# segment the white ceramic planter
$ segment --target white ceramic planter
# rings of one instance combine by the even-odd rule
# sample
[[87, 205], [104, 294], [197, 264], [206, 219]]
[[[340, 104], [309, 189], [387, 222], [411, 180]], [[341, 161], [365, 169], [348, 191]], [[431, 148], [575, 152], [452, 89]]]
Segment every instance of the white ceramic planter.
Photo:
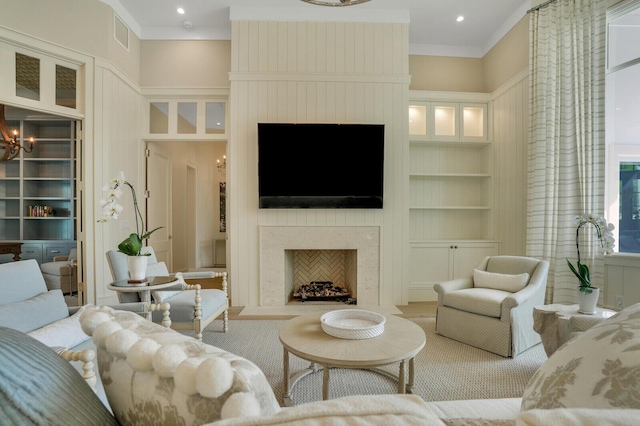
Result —
[[146, 277], [146, 272], [148, 256], [128, 256], [127, 259], [130, 277], [130, 281], [143, 281]]
[[580, 286], [577, 290], [577, 295], [579, 307], [579, 312], [585, 314], [596, 314], [596, 307], [599, 297], [599, 288], [591, 288], [592, 292], [588, 294], [585, 294], [580, 291]]

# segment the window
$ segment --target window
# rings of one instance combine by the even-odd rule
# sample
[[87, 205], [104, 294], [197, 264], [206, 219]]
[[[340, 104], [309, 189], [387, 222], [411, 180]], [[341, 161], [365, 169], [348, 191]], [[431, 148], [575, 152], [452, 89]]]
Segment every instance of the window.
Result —
[[17, 53], [15, 54], [16, 71], [16, 96], [34, 100], [40, 100], [40, 59]]
[[167, 102], [151, 102], [149, 112], [150, 116], [149, 129], [149, 133], [154, 134], [168, 134], [168, 111], [169, 107]]
[[65, 67], [60, 65], [56, 65], [56, 105], [72, 108], [76, 109], [76, 70]]
[[615, 225], [618, 234], [616, 248], [618, 252], [640, 253], [640, 125], [638, 119], [640, 115], [640, 104], [637, 100], [637, 95], [640, 91], [640, 49], [636, 43], [629, 43], [629, 39], [640, 39], [640, 0], [626, 1], [608, 11], [607, 19], [608, 41], [607, 50], [606, 101], [605, 113], [606, 117], [606, 146], [607, 152], [606, 175], [606, 218]]

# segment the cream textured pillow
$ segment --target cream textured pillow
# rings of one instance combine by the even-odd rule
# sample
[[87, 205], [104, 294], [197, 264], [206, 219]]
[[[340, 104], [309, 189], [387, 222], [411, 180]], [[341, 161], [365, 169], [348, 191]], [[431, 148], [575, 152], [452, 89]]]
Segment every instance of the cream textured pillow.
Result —
[[578, 335], [560, 348], [541, 366], [528, 383], [523, 395], [521, 410], [561, 408], [629, 408], [640, 409], [640, 303], [627, 308], [605, 321]]
[[512, 292], [517, 292], [523, 289], [529, 281], [529, 273], [524, 273], [515, 275], [495, 273], [474, 269], [473, 277], [474, 283], [474, 287], [495, 289]]
[[38, 329], [32, 331], [27, 334], [37, 340], [49, 347], [61, 347], [72, 348], [91, 338], [83, 332], [80, 323], [80, 317], [85, 309], [84, 305], [74, 314], [66, 318], [54, 322]]

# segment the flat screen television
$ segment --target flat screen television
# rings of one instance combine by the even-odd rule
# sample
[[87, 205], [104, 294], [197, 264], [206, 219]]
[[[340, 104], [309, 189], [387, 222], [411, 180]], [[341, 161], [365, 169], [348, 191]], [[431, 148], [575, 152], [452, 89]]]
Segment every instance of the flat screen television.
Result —
[[336, 208], [379, 209], [383, 208], [384, 152], [384, 124], [316, 124], [258, 123], [258, 157], [259, 207], [263, 209], [276, 208]]

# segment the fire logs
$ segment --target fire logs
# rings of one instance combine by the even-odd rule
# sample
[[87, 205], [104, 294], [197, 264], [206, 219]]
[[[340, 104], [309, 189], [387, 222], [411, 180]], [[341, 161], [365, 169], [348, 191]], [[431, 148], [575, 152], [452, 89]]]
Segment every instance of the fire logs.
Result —
[[303, 301], [321, 301], [332, 300], [345, 301], [349, 299], [350, 295], [348, 291], [344, 288], [339, 286], [334, 286], [333, 282], [327, 281], [313, 281], [308, 284], [300, 285], [293, 293], [294, 300], [295, 299]]

